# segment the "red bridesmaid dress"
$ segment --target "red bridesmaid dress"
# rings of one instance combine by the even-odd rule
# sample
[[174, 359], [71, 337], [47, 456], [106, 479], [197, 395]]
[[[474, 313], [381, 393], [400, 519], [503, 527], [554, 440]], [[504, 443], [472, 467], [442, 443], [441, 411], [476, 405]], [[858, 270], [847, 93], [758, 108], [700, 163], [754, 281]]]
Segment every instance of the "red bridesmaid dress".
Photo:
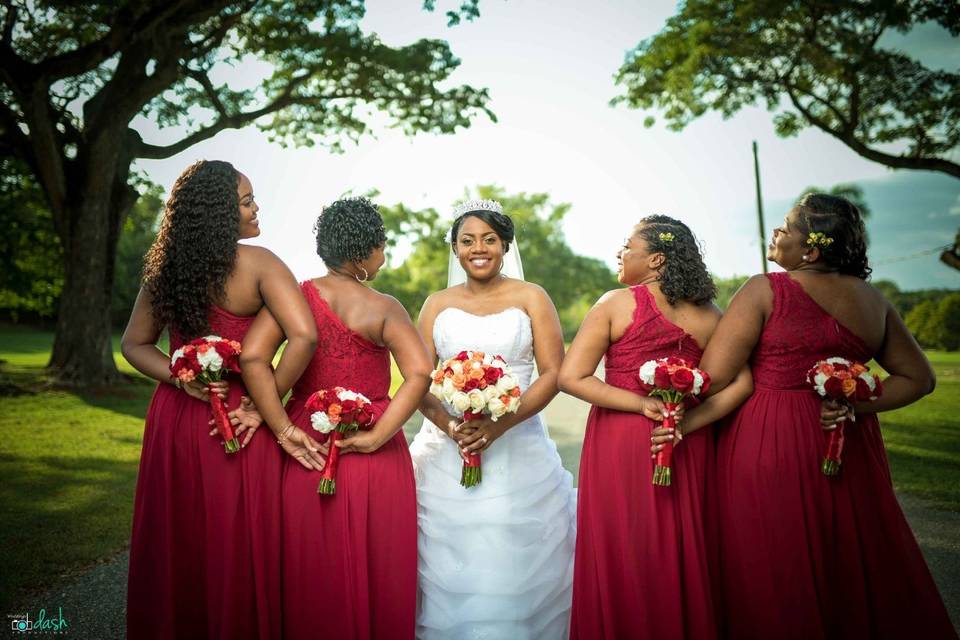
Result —
[[[707, 485], [713, 454], [713, 432], [707, 427], [684, 438], [674, 451], [672, 486], [662, 487], [652, 485], [653, 462], [650, 452], [650, 434], [657, 423], [639, 414], [616, 411], [593, 406], [588, 419], [580, 467], [571, 635], [571, 639], [682, 638], [710, 639], [716, 636], [705, 528]], [[637, 371], [645, 361], [676, 355], [696, 365], [703, 353], [692, 337], [663, 316], [646, 286], [631, 287], [637, 304], [633, 321], [623, 336], [609, 347], [605, 357], [605, 379], [611, 385], [642, 394]]]
[[[292, 639], [334, 638], [359, 640], [371, 638], [413, 638], [415, 630], [417, 563], [417, 522], [416, 491], [411, 458], [402, 430], [373, 454], [352, 453], [339, 457], [335, 495], [317, 495], [320, 472], [309, 471], [288, 455], [283, 482], [283, 567], [284, 638]], [[344, 325], [309, 280], [301, 287], [316, 319], [319, 341], [315, 355], [294, 388], [286, 409], [292, 421], [322, 443], [326, 437], [311, 428], [304, 401], [316, 390], [340, 386], [359, 392], [372, 401], [375, 417], [381, 415], [389, 403], [390, 350], [367, 340]]]
[[[127, 637], [136, 640], [143, 638], [279, 638], [281, 630], [280, 579], [280, 497], [283, 453], [266, 428], [258, 430], [248, 445], [236, 454], [225, 454], [219, 436], [210, 437], [211, 406], [168, 384], [159, 384], [148, 409], [135, 500], [131, 542], [127, 608]], [[240, 317], [214, 306], [209, 317], [211, 333], [241, 342], [254, 317]], [[240, 376], [230, 376], [227, 409], [236, 408], [245, 392]], [[177, 349], [183, 342], [174, 336], [170, 349]]]
[[864, 342], [822, 309], [788, 273], [768, 274], [774, 297], [773, 309], [751, 358], [756, 391], [718, 434], [717, 464], [721, 547], [722, 606], [725, 634], [734, 639], [771, 638], [806, 640], [846, 638], [957, 638], [941, 599], [894, 493], [877, 415], [861, 414], [846, 426], [842, 467], [838, 476], [828, 478], [819, 470], [827, 439], [819, 424], [820, 400], [805, 381], [805, 373], [815, 362], [835, 355], [866, 363], [874, 355]]

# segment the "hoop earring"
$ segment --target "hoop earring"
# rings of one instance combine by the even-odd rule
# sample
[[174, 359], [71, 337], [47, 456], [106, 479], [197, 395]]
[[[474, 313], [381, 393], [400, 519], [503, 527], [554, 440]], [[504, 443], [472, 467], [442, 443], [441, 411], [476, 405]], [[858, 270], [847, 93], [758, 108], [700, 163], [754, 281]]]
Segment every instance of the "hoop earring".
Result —
[[365, 282], [369, 280], [369, 275], [367, 271], [362, 265], [358, 265], [361, 270], [363, 271], [364, 277], [361, 279], [358, 274], [354, 274], [354, 276], [358, 282]]

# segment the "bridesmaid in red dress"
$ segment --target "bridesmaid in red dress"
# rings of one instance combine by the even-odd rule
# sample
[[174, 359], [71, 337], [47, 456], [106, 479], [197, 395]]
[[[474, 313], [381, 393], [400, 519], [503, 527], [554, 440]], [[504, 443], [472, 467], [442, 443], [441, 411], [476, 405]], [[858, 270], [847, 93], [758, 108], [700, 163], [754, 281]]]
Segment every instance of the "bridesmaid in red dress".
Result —
[[[320, 340], [312, 360], [299, 381], [279, 370], [273, 376], [268, 365], [284, 334], [268, 312], [263, 311], [247, 337], [244, 377], [267, 422], [278, 427], [281, 440], [304, 431], [325, 439], [311, 428], [305, 401], [316, 390], [339, 386], [361, 393], [373, 402], [375, 425], [341, 441], [335, 495], [317, 495], [320, 475], [288, 459], [283, 482], [283, 605], [285, 638], [413, 638], [415, 627], [417, 563], [417, 506], [412, 462], [402, 428], [427, 390], [431, 368], [425, 347], [407, 313], [397, 300], [365, 286], [384, 264], [385, 231], [377, 207], [364, 197], [339, 200], [323, 210], [316, 224], [317, 250], [329, 273], [300, 285], [316, 320]], [[389, 396], [392, 354], [404, 379], [392, 402]], [[293, 388], [284, 414], [279, 399]]]
[[[632, 286], [605, 294], [587, 315], [564, 360], [559, 377], [560, 389], [593, 404], [588, 421], [580, 466], [571, 639], [682, 638], [716, 638], [705, 516], [714, 435], [709, 429], [697, 430], [735, 408], [750, 392], [750, 379], [747, 370], [728, 390], [689, 412], [678, 431], [686, 434], [675, 444], [672, 487], [653, 486], [650, 436], [665, 412], [661, 400], [645, 396], [637, 374], [644, 361], [675, 355], [696, 365], [721, 316], [712, 300], [716, 292], [690, 229], [679, 221], [660, 215], [644, 218], [633, 230], [618, 255], [620, 282]], [[593, 375], [602, 357], [605, 363], [605, 382]]]
[[182, 384], [170, 376], [168, 356], [155, 346], [163, 328], [169, 329], [171, 350], [192, 338], [213, 334], [241, 341], [264, 302], [278, 309], [277, 318], [290, 333], [287, 361], [298, 358], [305, 366], [316, 340], [315, 330], [291, 272], [270, 252], [261, 248], [237, 244], [237, 240], [259, 236], [258, 210], [249, 180], [224, 161], [201, 161], [186, 169], [173, 187], [156, 240], [146, 257], [143, 285], [122, 340], [122, 354], [136, 369], [160, 382], [147, 412], [134, 509], [127, 602], [127, 638], [277, 638], [280, 634], [280, 500], [282, 453], [267, 433], [255, 433], [256, 417], [251, 411], [234, 411], [234, 423], [242, 437], [243, 450], [228, 456], [219, 440], [208, 435], [211, 412], [207, 393], [219, 393], [229, 409], [238, 409], [244, 389], [238, 378], [212, 384], [209, 390], [197, 381]]
[[[733, 639], [790, 638], [809, 640], [824, 638], [956, 638], [947, 613], [894, 492], [876, 413], [908, 405], [934, 389], [934, 375], [928, 362], [891, 305], [865, 281], [871, 271], [867, 263], [864, 227], [859, 210], [844, 198], [809, 193], [787, 215], [768, 248], [768, 257], [787, 271], [754, 277], [737, 293], [701, 361], [720, 389], [749, 358], [757, 390], [719, 434], [717, 462], [725, 633]], [[856, 422], [847, 422], [840, 475], [827, 477], [820, 470], [827, 434], [820, 428], [821, 402], [805, 381], [805, 372], [816, 362], [835, 355], [866, 363], [873, 357], [888, 374], [879, 400], [855, 404]]]

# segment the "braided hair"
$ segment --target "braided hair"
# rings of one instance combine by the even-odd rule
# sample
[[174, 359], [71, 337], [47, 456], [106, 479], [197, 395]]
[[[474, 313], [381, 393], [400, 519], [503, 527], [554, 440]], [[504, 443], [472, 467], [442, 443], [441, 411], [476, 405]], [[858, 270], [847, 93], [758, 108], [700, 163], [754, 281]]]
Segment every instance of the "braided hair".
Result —
[[387, 241], [383, 220], [376, 205], [364, 196], [337, 200], [323, 209], [313, 226], [316, 236], [316, 251], [318, 255], [328, 267], [339, 267], [346, 263], [363, 260], [370, 256], [374, 249], [383, 245]]
[[678, 220], [664, 215], [652, 215], [643, 218], [638, 225], [637, 233], [647, 244], [651, 253], [662, 253], [666, 259], [658, 271], [660, 288], [669, 303], [673, 306], [678, 301], [684, 301], [699, 305], [710, 303], [716, 296], [716, 287], [704, 263], [700, 247], [689, 227]]
[[450, 232], [449, 239], [452, 251], [457, 243], [457, 235], [463, 223], [467, 217], [474, 217], [479, 219], [489, 225], [500, 239], [504, 245], [504, 255], [508, 252], [515, 235], [514, 225], [512, 219], [506, 214], [485, 210], [478, 210], [465, 212], [454, 220]]
[[864, 280], [868, 279], [873, 269], [868, 265], [866, 232], [861, 212], [853, 203], [843, 197], [820, 193], [808, 193], [800, 198], [796, 206], [798, 226], [803, 234], [819, 233], [833, 240], [828, 244], [819, 244], [820, 255], [825, 264], [843, 274], [851, 275]]
[[235, 266], [240, 220], [238, 186], [240, 174], [230, 163], [219, 161], [199, 161], [187, 168], [176, 181], [167, 202], [157, 237], [145, 256], [142, 285], [152, 298], [152, 311], [155, 321], [161, 326], [168, 326], [176, 334], [189, 338], [206, 334], [209, 329], [208, 314], [211, 306], [225, 298], [225, 282]]

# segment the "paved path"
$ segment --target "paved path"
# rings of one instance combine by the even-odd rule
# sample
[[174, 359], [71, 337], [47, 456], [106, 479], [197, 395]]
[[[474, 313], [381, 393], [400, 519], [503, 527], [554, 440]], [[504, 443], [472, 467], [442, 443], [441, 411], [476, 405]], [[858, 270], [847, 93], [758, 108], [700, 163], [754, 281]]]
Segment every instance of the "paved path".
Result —
[[[98, 640], [112, 640], [124, 636], [124, 614], [128, 553], [124, 551], [113, 558], [23, 604], [23, 611], [30, 610], [32, 617], [42, 607], [54, 612], [60, 607], [68, 624], [67, 632], [53, 637], [86, 638]], [[960, 514], [930, 509], [919, 499], [906, 495], [899, 495], [900, 502], [912, 526], [955, 625], [960, 630]], [[588, 410], [587, 405], [562, 393], [544, 411], [551, 435], [557, 443], [565, 465], [575, 476], [579, 462], [583, 428]], [[419, 413], [408, 424], [405, 430], [410, 438], [420, 426]], [[34, 636], [12, 635], [21, 638]]]

